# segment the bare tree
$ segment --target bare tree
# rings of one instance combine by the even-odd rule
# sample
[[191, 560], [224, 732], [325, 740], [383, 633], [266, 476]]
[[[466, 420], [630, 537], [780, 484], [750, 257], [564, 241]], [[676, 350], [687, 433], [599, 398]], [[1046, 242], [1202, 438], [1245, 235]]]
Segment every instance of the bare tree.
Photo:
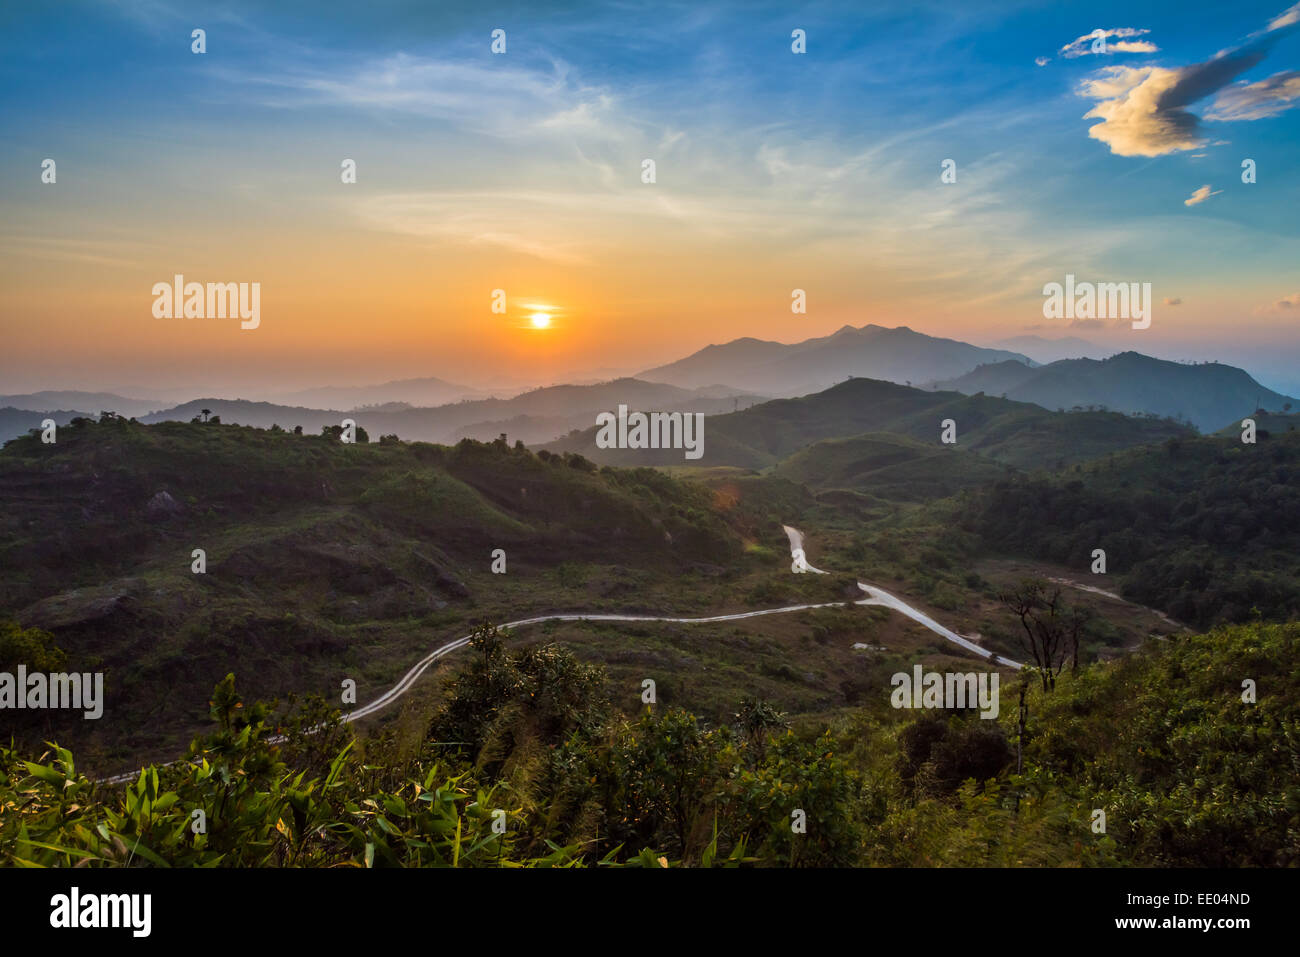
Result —
[[1036, 665], [1044, 690], [1051, 691], [1067, 660], [1071, 663], [1072, 670], [1078, 670], [1079, 638], [1086, 617], [1081, 611], [1065, 606], [1059, 585], [1050, 588], [1042, 579], [1023, 579], [1018, 586], [1000, 595], [1000, 599], [1020, 621], [1023, 631], [1020, 641], [1022, 647]]

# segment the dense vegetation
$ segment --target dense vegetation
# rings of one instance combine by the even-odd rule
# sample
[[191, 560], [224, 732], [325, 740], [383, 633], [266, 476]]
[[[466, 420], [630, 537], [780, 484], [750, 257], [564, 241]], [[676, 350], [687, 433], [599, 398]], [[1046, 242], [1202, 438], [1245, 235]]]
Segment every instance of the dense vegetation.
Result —
[[[794, 725], [760, 701], [743, 701], [731, 726], [705, 727], [688, 712], [651, 706], [632, 718], [617, 713], [601, 692], [602, 675], [554, 645], [511, 651], [492, 628], [477, 632], [471, 666], [454, 683], [428, 729], [405, 743], [394, 732], [359, 742], [313, 703], [276, 720], [266, 706], [244, 707], [230, 677], [217, 685], [209, 708], [215, 729], [194, 742], [184, 763], [145, 769], [127, 786], [96, 785], [77, 772], [70, 752], [56, 747], [37, 761], [0, 749], [0, 863], [24, 865], [128, 866], [439, 866], [667, 864], [1285, 866], [1300, 863], [1300, 680], [1293, 666], [1300, 643], [1300, 625], [1256, 625], [1159, 642], [1121, 661], [1066, 671], [1050, 693], [1027, 680], [1027, 733], [1018, 743], [1013, 688], [1004, 689], [1002, 715], [992, 723], [972, 714], [905, 716], [877, 702], [830, 726]], [[1106, 811], [1105, 833], [1092, 827], [1095, 809]], [[1253, 681], [1258, 700], [1242, 694], [1245, 680]], [[806, 832], [791, 826], [804, 812]]]
[[[15, 505], [0, 515], [0, 665], [105, 671], [110, 720], [59, 724], [46, 711], [11, 714], [14, 739], [0, 754], [0, 860], [18, 864], [457, 865], [1291, 865], [1298, 841], [1296, 645], [1300, 607], [1300, 435], [1262, 432], [1256, 446], [1232, 436], [1198, 438], [1169, 423], [1096, 413], [1059, 416], [988, 398], [937, 395], [901, 417], [917, 434], [873, 433], [808, 443], [801, 399], [747, 425], [750, 439], [793, 450], [766, 475], [727, 466], [669, 471], [601, 467], [580, 455], [469, 441], [446, 447], [391, 440], [344, 446], [334, 437], [197, 422], [144, 426], [111, 415], [61, 428], [57, 446], [22, 437], [0, 452], [0, 494]], [[278, 698], [287, 688], [336, 690], [340, 676], [356, 676], [362, 703], [389, 685], [432, 644], [467, 633], [471, 623], [577, 609], [688, 614], [853, 599], [859, 577], [908, 596], [996, 651], [1020, 657], [989, 555], [1031, 557], [1086, 572], [1094, 547], [1107, 550], [1108, 576], [1087, 579], [1202, 628], [1245, 623], [1145, 644], [1145, 623], [1090, 612], [1079, 619], [1080, 665], [1045, 683], [1026, 672], [1027, 734], [1017, 733], [1019, 682], [1004, 674], [1002, 715], [902, 713], [889, 708], [888, 672], [921, 661], [945, 669], [954, 650], [937, 637], [880, 609], [835, 608], [718, 627], [590, 623], [560, 633], [574, 645], [522, 644], [481, 628], [439, 695], [409, 694], [380, 727], [344, 725], [318, 699], [303, 707], [242, 706], [232, 678], [220, 681], [206, 710], [204, 692], [232, 669], [250, 700]], [[827, 393], [849, 429], [933, 394], [853, 381]], [[118, 769], [174, 753], [204, 724], [185, 761], [140, 772], [126, 788], [94, 783], [72, 764]], [[811, 530], [817, 563], [835, 575], [790, 575], [783, 521]], [[957, 450], [934, 443], [935, 413], [957, 401], [964, 409]], [[661, 677], [659, 702], [640, 708], [627, 691], [647, 673]], [[1013, 464], [1050, 454], [1052, 470], [1021, 475]], [[493, 548], [509, 552], [510, 575], [488, 571]], [[208, 573], [191, 573], [193, 547], [207, 549]], [[1093, 810], [1106, 810], [1107, 833], [1092, 832]], [[1259, 703], [1241, 701], [1244, 680], [1257, 684]]]
[[[702, 465], [765, 468], [818, 441], [882, 432], [913, 439], [940, 450], [952, 449], [940, 443], [942, 422], [950, 418], [956, 424], [956, 449], [976, 452], [998, 463], [1025, 469], [1065, 467], [1118, 449], [1195, 435], [1193, 428], [1165, 419], [1100, 411], [1052, 412], [1039, 406], [981, 394], [969, 396], [949, 391], [927, 391], [874, 379], [854, 378], [821, 392], [799, 398], [775, 400], [733, 413], [707, 417]], [[593, 428], [550, 443], [549, 450], [577, 452], [605, 465], [681, 465], [682, 451], [598, 449]]]
[[1109, 579], [1097, 576], [1101, 588], [1117, 579], [1126, 598], [1159, 608], [1194, 627], [1245, 621], [1256, 615], [1272, 621], [1300, 618], [1300, 432], [1263, 436], [1253, 446], [1234, 438], [1173, 439], [1160, 446], [1126, 451], [1054, 476], [1018, 477], [996, 482], [965, 499], [954, 510], [954, 523], [978, 536], [985, 546], [1008, 554], [1027, 555], [1088, 570], [1093, 549], [1105, 550]]
[[[706, 587], [746, 569], [745, 537], [758, 527], [780, 540], [780, 523], [750, 502], [742, 509], [719, 509], [711, 490], [649, 469], [603, 470], [579, 456], [535, 455], [518, 445], [464, 441], [453, 447], [386, 441], [344, 445], [336, 437], [208, 423], [165, 423], [147, 426], [108, 414], [99, 421], [83, 419], [60, 429], [55, 445], [30, 435], [8, 442], [0, 454], [0, 567], [4, 569], [0, 614], [52, 632], [76, 669], [104, 671], [111, 720], [47, 725], [28, 714], [16, 717], [14, 730], [30, 744], [55, 736], [100, 766], [139, 759], [142, 747], [160, 756], [183, 747], [206, 717], [196, 705], [221, 676], [236, 669], [249, 696], [270, 699], [294, 689], [327, 693], [344, 677], [356, 677], [363, 696], [389, 686], [438, 634], [466, 634], [476, 619], [512, 620], [551, 610], [592, 609], [708, 607]], [[507, 574], [491, 571], [496, 548], [507, 555]], [[193, 550], [203, 549], [207, 570], [195, 574]], [[800, 493], [783, 497], [794, 514]]]
[[818, 492], [843, 490], [895, 502], [923, 501], [950, 496], [964, 489], [976, 488], [1012, 474], [1010, 469], [973, 452], [885, 433], [870, 433], [850, 438], [824, 440], [791, 455], [773, 470], [774, 475], [801, 483]]

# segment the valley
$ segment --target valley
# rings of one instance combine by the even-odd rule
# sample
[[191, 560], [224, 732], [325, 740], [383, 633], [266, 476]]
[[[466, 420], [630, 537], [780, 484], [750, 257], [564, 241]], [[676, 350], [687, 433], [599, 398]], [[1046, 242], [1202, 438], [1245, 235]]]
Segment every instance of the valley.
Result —
[[[845, 431], [877, 423], [900, 429], [795, 448], [766, 431], [769, 457], [795, 450], [767, 471], [730, 467], [610, 470], [576, 454], [468, 441], [449, 448], [418, 443], [341, 445], [326, 438], [208, 423], [138, 424], [114, 418], [67, 428], [53, 448], [31, 438], [9, 443], [0, 459], [0, 488], [11, 503], [1, 557], [11, 569], [4, 611], [25, 626], [44, 629], [77, 660], [105, 668], [113, 722], [32, 726], [27, 734], [57, 734], [78, 747], [89, 766], [115, 773], [142, 759], [164, 760], [203, 726], [202, 696], [224, 673], [235, 670], [250, 693], [270, 700], [315, 693], [330, 701], [343, 679], [356, 680], [360, 719], [394, 720], [386, 712], [430, 666], [436, 671], [417, 685], [430, 697], [456, 660], [450, 648], [475, 622], [523, 622], [518, 640], [529, 644], [531, 631], [568, 641], [617, 675], [633, 665], [622, 640], [603, 648], [589, 637], [628, 629], [661, 653], [684, 620], [701, 654], [716, 640], [727, 681], [667, 700], [720, 718], [747, 681], [809, 718], [849, 708], [909, 656], [1018, 655], [1017, 639], [996, 596], [1015, 582], [956, 520], [942, 533], [943, 514], [1016, 478], [999, 457], [1023, 455], [998, 436], [998, 415], [1056, 422], [1033, 442], [1056, 458], [1077, 457], [1090, 441], [1131, 442], [1149, 425], [994, 407], [980, 452], [925, 443], [921, 421], [933, 415], [933, 394], [862, 380], [805, 400], [846, 409]], [[1173, 624], [1076, 587], [1070, 600], [1092, 610], [1087, 653], [1105, 657]], [[737, 658], [725, 652], [735, 621], [758, 641], [777, 641], [808, 667]], [[792, 520], [809, 532], [823, 575], [790, 575], [784, 527]], [[1039, 561], [1018, 566], [1019, 577], [1061, 577], [1069, 568]], [[862, 410], [861, 389], [884, 390], [894, 406]], [[818, 654], [847, 655], [853, 679], [817, 662]], [[195, 576], [189, 558], [195, 546], [207, 553], [207, 573]], [[659, 678], [671, 690], [683, 679], [680, 661]], [[493, 574], [491, 555], [498, 548], [506, 555], [506, 574]], [[909, 401], [919, 412], [881, 422]], [[764, 406], [708, 420], [762, 415]], [[756, 621], [779, 610], [790, 622]], [[889, 652], [854, 653], [855, 643]], [[790, 688], [773, 688], [772, 668]], [[806, 414], [836, 422], [823, 408]]]

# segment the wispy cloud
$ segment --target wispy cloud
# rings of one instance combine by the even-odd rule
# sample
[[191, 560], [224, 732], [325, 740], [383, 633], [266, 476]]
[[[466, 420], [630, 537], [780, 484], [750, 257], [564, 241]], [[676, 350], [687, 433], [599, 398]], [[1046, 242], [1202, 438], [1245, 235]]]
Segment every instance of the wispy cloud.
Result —
[[1192, 206], [1197, 205], [1205, 201], [1210, 197], [1214, 195], [1218, 195], [1223, 190], [1211, 191], [1211, 186], [1207, 184], [1196, 189], [1184, 202], [1184, 206]]
[[269, 71], [226, 69], [215, 74], [261, 106], [289, 109], [340, 107], [376, 113], [388, 112], [444, 121], [461, 129], [513, 138], [540, 129], [593, 133], [608, 129], [616, 104], [607, 89], [579, 84], [565, 64], [554, 60], [549, 70], [505, 63], [499, 64], [448, 57], [426, 57], [400, 52], [343, 65], [315, 66], [303, 63]]
[[1300, 291], [1260, 307], [1256, 310], [1256, 314], [1273, 315], [1300, 315]]
[[1222, 90], [1205, 116], [1206, 120], [1229, 121], [1259, 119], [1277, 115], [1293, 107], [1300, 98], [1300, 71], [1284, 71], [1254, 83], [1240, 83]]
[[[1151, 41], [1131, 39], [1151, 33], [1147, 28], [1112, 28], [1099, 31], [1104, 35], [1105, 43], [1102, 52], [1107, 55], [1119, 53], [1154, 53], [1160, 49]], [[1073, 40], [1058, 51], [1063, 58], [1072, 59], [1095, 54], [1093, 48], [1098, 36], [1097, 30]]]
[[124, 240], [90, 240], [57, 237], [7, 236], [0, 235], [0, 248], [6, 256], [22, 256], [36, 259], [60, 262], [70, 262], [121, 268], [139, 267], [143, 264], [138, 260], [117, 255], [132, 246], [138, 251], [143, 244]]
[[1271, 21], [1268, 25], [1267, 30], [1274, 31], [1300, 23], [1300, 3], [1296, 3]]

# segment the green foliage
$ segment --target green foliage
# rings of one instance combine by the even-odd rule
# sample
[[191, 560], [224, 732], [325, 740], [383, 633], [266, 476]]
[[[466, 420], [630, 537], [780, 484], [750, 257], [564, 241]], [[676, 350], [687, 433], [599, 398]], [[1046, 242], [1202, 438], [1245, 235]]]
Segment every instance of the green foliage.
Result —
[[[1050, 412], [1040, 406], [987, 396], [915, 389], [876, 379], [854, 378], [814, 395], [769, 401], [743, 411], [709, 417], [708, 439], [701, 465], [760, 469], [775, 464], [822, 440], [886, 433], [934, 444], [939, 422], [948, 417], [961, 424], [960, 446], [996, 463], [1022, 468], [1063, 467], [1117, 450], [1194, 434], [1194, 430], [1167, 420], [1133, 417], [1108, 411]], [[889, 451], [883, 447], [892, 443], [877, 436], [863, 444], [851, 439], [847, 447], [812, 453], [844, 478], [859, 476], [900, 489], [905, 488], [870, 463]], [[950, 448], [943, 452], [955, 473], [952, 479], [937, 478], [929, 468], [919, 473], [925, 483], [918, 493], [931, 496], [945, 486], [954, 488], [995, 472], [991, 462], [981, 464]], [[621, 464], [630, 460], [626, 450], [603, 450], [595, 447], [595, 427], [551, 443], [552, 451], [584, 452], [603, 463]], [[681, 465], [680, 450], [634, 453], [637, 461], [665, 465]], [[908, 471], [909, 443], [897, 443], [902, 471]], [[803, 468], [798, 460], [791, 465], [794, 480]], [[854, 458], [866, 460], [865, 469], [854, 466]]]
[[[126, 786], [94, 783], [76, 769], [70, 751], [54, 745], [35, 761], [0, 747], [0, 864], [14, 866], [862, 866], [1294, 866], [1300, 863], [1300, 672], [1300, 624], [1251, 624], [1158, 643], [1127, 658], [1064, 672], [1050, 694], [1031, 681], [1022, 771], [1016, 774], [1011, 748], [1017, 714], [1005, 707], [998, 722], [967, 716], [860, 715], [830, 728], [784, 727], [786, 719], [759, 700], [742, 701], [732, 727], [710, 728], [686, 710], [647, 708], [633, 720], [608, 708], [599, 674], [553, 644], [511, 651], [496, 630], [485, 626], [474, 635], [474, 663], [453, 685], [434, 725], [464, 735], [469, 745], [430, 741], [400, 753], [385, 734], [361, 742], [318, 700], [293, 708], [276, 722], [266, 705], [245, 706], [230, 676], [219, 683], [209, 700], [213, 726], [175, 766], [145, 768]], [[1106, 833], [1092, 831], [1094, 808], [1106, 811]], [[1258, 700], [1242, 700], [1245, 680], [1253, 681]]]
[[0, 671], [14, 671], [19, 664], [25, 665], [29, 672], [62, 672], [67, 662], [67, 654], [56, 646], [53, 634], [38, 628], [22, 628], [16, 621], [0, 620]]
[[552, 847], [545, 855], [517, 856], [513, 834], [492, 828], [494, 809], [511, 810], [496, 785], [482, 785], [470, 770], [445, 770], [434, 761], [417, 781], [408, 781], [391, 791], [367, 792], [352, 741], [345, 745], [319, 778], [286, 767], [262, 706], [244, 709], [229, 677], [214, 692], [211, 709], [219, 727], [212, 735], [195, 740], [185, 760], [167, 768], [148, 767], [124, 788], [98, 785], [76, 771], [71, 753], [56, 746], [38, 761], [24, 761], [10, 748], [0, 748], [0, 864], [15, 866], [498, 866], [556, 866], [576, 863], [574, 848]]
[[979, 784], [993, 778], [1006, 769], [1013, 759], [1004, 730], [994, 722], [971, 716], [951, 717], [940, 714], [926, 714], [906, 726], [899, 735], [900, 750], [898, 768], [900, 781], [915, 794], [929, 796], [945, 796], [953, 794], [968, 780]]
[[475, 654], [468, 667], [447, 685], [445, 701], [431, 723], [430, 739], [466, 745], [472, 754], [497, 768], [526, 743], [537, 742], [551, 748], [575, 733], [589, 734], [602, 724], [608, 710], [603, 704], [603, 672], [579, 662], [569, 653], [551, 644], [528, 648], [516, 655], [507, 650], [500, 631], [486, 624], [476, 629], [469, 641]]
[[[715, 601], [717, 578], [703, 578], [744, 564], [742, 536], [708, 488], [651, 470], [594, 470], [499, 443], [463, 442], [451, 447], [415, 442], [348, 444], [315, 436], [237, 426], [165, 422], [147, 426], [116, 417], [70, 423], [52, 446], [30, 436], [9, 441], [0, 452], [0, 500], [23, 502], [23, 508], [0, 509], [0, 619], [16, 617], [50, 630], [84, 667], [104, 671], [113, 682], [114, 722], [84, 722], [62, 713], [17, 718], [11, 731], [30, 750], [52, 736], [86, 759], [117, 760], [143, 749], [182, 750], [193, 731], [191, 707], [207, 697], [215, 678], [233, 669], [251, 699], [269, 699], [292, 687], [325, 687], [367, 658], [375, 683], [398, 679], [432, 626], [462, 636], [479, 617], [505, 620], [562, 606], [551, 570], [565, 557], [568, 603], [614, 611], [634, 600], [691, 613]], [[508, 552], [511, 575], [491, 575], [486, 558], [498, 547]], [[189, 550], [201, 542], [207, 553], [208, 575], [191, 574]], [[756, 507], [744, 520], [780, 532], [775, 516]]]
[[1105, 549], [1109, 574], [1119, 577], [1125, 598], [1163, 609], [1177, 619], [1198, 627], [1249, 620], [1255, 606], [1269, 620], [1289, 620], [1300, 613], [1300, 433], [1291, 433], [1254, 446], [1243, 446], [1238, 439], [1187, 438], [1172, 446], [1134, 450], [1088, 467], [1083, 478], [1035, 477], [996, 483], [975, 495], [953, 515], [961, 527], [977, 534], [985, 545], [1003, 552], [1053, 561], [1082, 569], [1090, 568], [1093, 548]]
[[[1156, 866], [1296, 866], [1300, 861], [1300, 679], [1293, 663], [1300, 652], [1300, 624], [1230, 626], [1202, 636], [1179, 636], [1150, 649], [1149, 653], [1094, 667], [1063, 683], [1041, 705], [1025, 761], [1056, 780], [1067, 780], [1085, 805], [1107, 810], [1108, 829], [1129, 859]], [[1249, 679], [1256, 684], [1258, 702], [1243, 702], [1243, 682]]]

